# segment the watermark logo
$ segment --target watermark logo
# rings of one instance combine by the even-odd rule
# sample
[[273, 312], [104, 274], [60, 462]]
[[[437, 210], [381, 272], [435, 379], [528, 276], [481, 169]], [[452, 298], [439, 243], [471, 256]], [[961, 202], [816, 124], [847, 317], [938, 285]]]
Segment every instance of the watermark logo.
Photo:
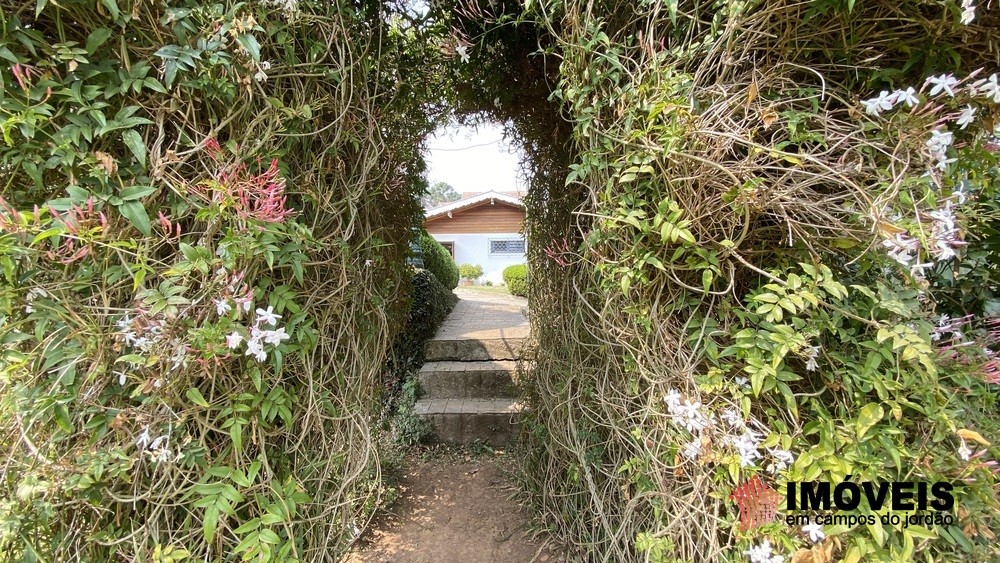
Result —
[[[955, 508], [954, 484], [946, 482], [854, 482], [849, 474], [844, 481], [836, 484], [824, 481], [798, 482], [788, 481], [784, 498], [787, 514], [784, 518], [786, 524], [791, 526], [822, 525], [841, 525], [849, 527], [860, 524], [874, 525], [878, 522], [884, 525], [950, 525], [955, 521], [950, 512]], [[739, 507], [740, 531], [746, 532], [776, 519], [782, 496], [756, 475], [733, 490], [730, 497]], [[864, 514], [855, 513], [864, 504], [868, 509]]]
[[740, 518], [740, 528], [743, 532], [774, 520], [777, 515], [778, 504], [781, 499], [781, 495], [761, 480], [759, 476], [755, 476], [736, 488], [730, 496], [730, 499], [735, 500], [739, 508]]

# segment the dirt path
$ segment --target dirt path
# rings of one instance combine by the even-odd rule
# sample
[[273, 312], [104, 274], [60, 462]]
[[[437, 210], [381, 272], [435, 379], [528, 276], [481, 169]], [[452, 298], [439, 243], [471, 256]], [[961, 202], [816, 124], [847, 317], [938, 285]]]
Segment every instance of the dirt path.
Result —
[[423, 462], [417, 456], [410, 460], [400, 483], [401, 497], [372, 528], [350, 554], [344, 559], [342, 563], [517, 563], [561, 561], [543, 541], [532, 539], [528, 524], [529, 514], [508, 497], [513, 489], [508, 475], [510, 461], [503, 455], [462, 456], [445, 454]]

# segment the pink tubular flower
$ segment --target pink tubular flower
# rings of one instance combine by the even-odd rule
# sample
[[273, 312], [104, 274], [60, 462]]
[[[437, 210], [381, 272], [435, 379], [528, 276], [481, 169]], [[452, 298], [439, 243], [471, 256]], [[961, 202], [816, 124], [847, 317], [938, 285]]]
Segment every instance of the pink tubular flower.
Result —
[[250, 217], [264, 222], [277, 223], [284, 221], [292, 212], [284, 207], [287, 200], [284, 194], [285, 180], [279, 176], [278, 161], [274, 159], [267, 170], [260, 174], [249, 178], [248, 186], [239, 185], [239, 191], [235, 194], [242, 205], [242, 212]]
[[292, 210], [286, 208], [287, 198], [285, 194], [286, 180], [279, 175], [278, 160], [274, 159], [266, 170], [255, 175], [248, 173], [246, 166], [242, 164], [226, 167], [218, 173], [215, 179], [192, 186], [192, 191], [210, 203], [228, 202], [237, 218], [244, 221], [256, 221], [266, 223], [280, 223], [293, 214]]

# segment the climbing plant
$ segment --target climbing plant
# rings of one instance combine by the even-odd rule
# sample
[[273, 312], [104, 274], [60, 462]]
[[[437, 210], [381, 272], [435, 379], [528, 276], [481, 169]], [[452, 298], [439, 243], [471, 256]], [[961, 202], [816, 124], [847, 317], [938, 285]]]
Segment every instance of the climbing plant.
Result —
[[390, 345], [405, 321], [410, 272], [404, 263], [412, 227], [418, 219], [423, 138], [435, 128], [435, 113], [422, 101], [431, 99], [437, 52], [418, 36], [424, 32], [385, 5], [302, 2], [141, 3], [128, 0], [5, 2], [0, 4], [0, 133], [0, 197], [0, 340], [0, 437], [4, 453], [0, 469], [0, 559], [12, 561], [210, 560], [334, 561], [357, 536], [381, 498], [377, 428], [383, 369]]
[[[551, 1], [521, 3], [459, 2], [453, 44], [461, 98], [478, 114], [504, 120], [526, 147], [532, 175], [527, 214], [533, 321], [539, 344], [535, 367], [526, 377], [528, 450], [524, 479], [546, 521], [585, 560], [723, 561], [938, 560], [995, 558], [997, 489], [995, 333], [988, 316], [995, 312], [996, 114], [999, 99], [995, 9], [970, 2], [600, 2]], [[810, 524], [742, 527], [732, 492], [755, 476], [784, 495], [789, 481], [959, 483], [949, 524], [822, 524], [830, 513], [810, 514]], [[563, 119], [573, 126], [568, 135], [561, 126], [535, 127]], [[883, 516], [886, 510], [861, 506], [861, 515]], [[494, 97], [505, 79], [515, 94]], [[518, 118], [531, 110], [542, 116], [534, 122]]]

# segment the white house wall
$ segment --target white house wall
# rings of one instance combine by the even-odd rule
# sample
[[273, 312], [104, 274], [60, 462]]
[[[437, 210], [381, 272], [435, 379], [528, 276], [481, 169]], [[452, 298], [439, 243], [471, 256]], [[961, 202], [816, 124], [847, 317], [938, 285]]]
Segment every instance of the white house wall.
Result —
[[454, 244], [455, 259], [457, 264], [479, 264], [484, 269], [484, 275], [481, 280], [488, 280], [496, 284], [503, 283], [502, 272], [507, 266], [526, 263], [526, 257], [525, 253], [513, 254], [489, 254], [490, 240], [524, 239], [520, 233], [488, 233], [486, 234], [431, 234], [438, 242], [450, 242]]

